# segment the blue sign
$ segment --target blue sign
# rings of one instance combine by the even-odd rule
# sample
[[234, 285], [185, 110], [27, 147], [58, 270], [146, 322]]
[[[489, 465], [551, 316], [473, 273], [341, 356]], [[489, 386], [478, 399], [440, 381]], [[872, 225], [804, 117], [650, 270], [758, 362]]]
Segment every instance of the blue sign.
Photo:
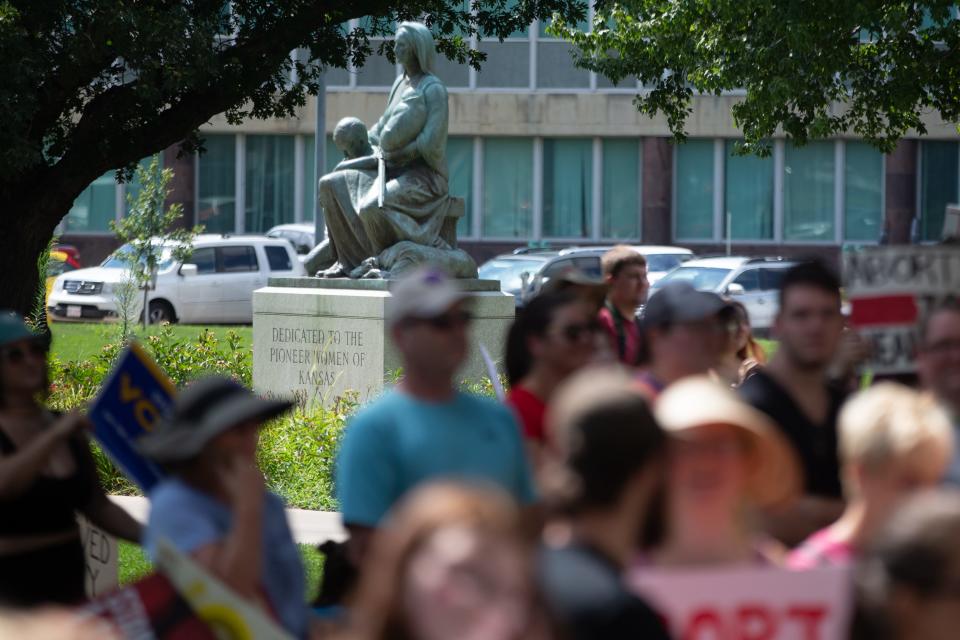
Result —
[[133, 445], [139, 437], [151, 431], [169, 412], [172, 407], [175, 389], [171, 381], [138, 344], [132, 343], [121, 355], [116, 366], [91, 406], [88, 415], [94, 426], [94, 436], [101, 446], [130, 479], [137, 483], [146, 494], [165, 474], [160, 467], [137, 452]]

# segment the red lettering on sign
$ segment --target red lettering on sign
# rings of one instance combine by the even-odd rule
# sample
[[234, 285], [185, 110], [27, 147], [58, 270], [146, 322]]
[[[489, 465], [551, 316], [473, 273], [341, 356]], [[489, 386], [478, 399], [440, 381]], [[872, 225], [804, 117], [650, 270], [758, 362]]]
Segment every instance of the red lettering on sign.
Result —
[[773, 611], [760, 604], [746, 604], [738, 609], [736, 613], [737, 625], [736, 639], [741, 640], [772, 640], [776, 635], [777, 627]]
[[[682, 635], [683, 640], [700, 640], [703, 638], [713, 638], [717, 640], [725, 639], [724, 626], [718, 612], [712, 609], [702, 609], [693, 614], [685, 631]], [[708, 635], [704, 635], [712, 630], [712, 634]]]
[[791, 606], [787, 611], [787, 617], [796, 621], [802, 625], [802, 638], [805, 640], [819, 640], [822, 636], [820, 629], [821, 624], [828, 615], [828, 607], [824, 605]]

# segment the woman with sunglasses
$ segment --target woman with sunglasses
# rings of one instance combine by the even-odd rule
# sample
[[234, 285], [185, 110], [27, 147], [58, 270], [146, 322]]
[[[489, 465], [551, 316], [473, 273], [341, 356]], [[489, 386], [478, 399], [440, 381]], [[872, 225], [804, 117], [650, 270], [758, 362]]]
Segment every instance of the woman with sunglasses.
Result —
[[508, 333], [505, 356], [507, 377], [511, 388], [506, 401], [515, 411], [532, 454], [534, 466], [539, 466], [545, 441], [544, 417], [546, 406], [555, 390], [566, 378], [591, 361], [595, 351], [597, 326], [596, 315], [587, 303], [570, 290], [540, 294], [531, 300], [518, 314]]
[[743, 304], [737, 301], [727, 299], [728, 305], [720, 314], [720, 321], [726, 333], [726, 339], [719, 363], [712, 371], [713, 377], [719, 381], [732, 387], [737, 387], [758, 367], [766, 363], [766, 357], [762, 347], [753, 336], [748, 314]]
[[128, 514], [108, 500], [100, 484], [84, 433], [89, 427], [88, 421], [76, 411], [58, 417], [42, 404], [47, 390], [47, 342], [30, 331], [19, 316], [10, 312], [0, 312], [0, 607], [29, 608], [50, 603], [69, 605], [84, 601], [84, 557], [76, 515], [80, 513], [109, 534], [134, 542], [139, 540], [141, 528]]

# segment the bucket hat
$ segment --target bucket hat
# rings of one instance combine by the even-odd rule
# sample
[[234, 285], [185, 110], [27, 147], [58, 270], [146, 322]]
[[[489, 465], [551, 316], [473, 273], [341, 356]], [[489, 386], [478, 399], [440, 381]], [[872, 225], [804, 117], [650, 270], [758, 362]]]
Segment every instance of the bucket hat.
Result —
[[219, 376], [209, 376], [193, 382], [177, 395], [171, 414], [150, 433], [141, 437], [135, 447], [145, 456], [161, 463], [178, 462], [190, 459], [200, 453], [206, 444], [216, 436], [240, 424], [250, 420], [265, 421], [275, 417], [290, 409], [293, 404], [287, 401], [259, 398], [243, 386], [230, 379]]
[[785, 439], [766, 415], [740, 400], [734, 392], [705, 376], [691, 376], [669, 386], [658, 398], [654, 408], [654, 413], [662, 427], [671, 437], [682, 439], [690, 438], [694, 429], [709, 425], [728, 425], [737, 429], [750, 443], [753, 452], [747, 492], [756, 506], [771, 506], [785, 502], [799, 494], [802, 482], [802, 472], [796, 456]]
[[4, 346], [25, 339], [39, 339], [40, 337], [32, 332], [27, 326], [21, 316], [13, 311], [0, 311], [0, 346]]

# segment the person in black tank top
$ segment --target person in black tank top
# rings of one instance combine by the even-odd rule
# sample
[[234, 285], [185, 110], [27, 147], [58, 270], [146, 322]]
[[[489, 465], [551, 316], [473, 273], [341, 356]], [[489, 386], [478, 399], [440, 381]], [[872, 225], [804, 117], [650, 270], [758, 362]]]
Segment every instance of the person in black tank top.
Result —
[[141, 527], [122, 510], [108, 500], [99, 482], [84, 432], [89, 423], [78, 412], [60, 416], [47, 411], [40, 401], [47, 387], [46, 342], [31, 333], [18, 316], [9, 312], [0, 312], [0, 607], [27, 608], [51, 603], [70, 605], [84, 600], [84, 561], [76, 515], [81, 513], [107, 532], [130, 541], [139, 541]]

